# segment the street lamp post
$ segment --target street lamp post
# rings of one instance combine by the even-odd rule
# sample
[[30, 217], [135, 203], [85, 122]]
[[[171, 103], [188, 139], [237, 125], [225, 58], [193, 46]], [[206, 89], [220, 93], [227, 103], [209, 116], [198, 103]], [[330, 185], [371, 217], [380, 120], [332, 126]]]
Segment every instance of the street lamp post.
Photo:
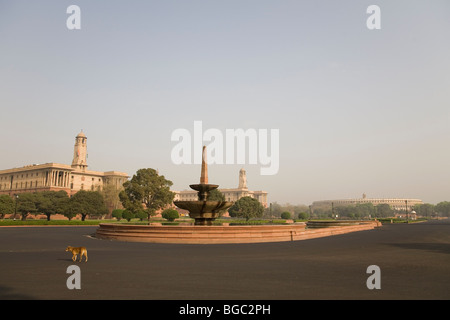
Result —
[[13, 219], [15, 222], [16, 218], [17, 210], [17, 205], [19, 196], [18, 194], [14, 194], [15, 198], [15, 210]]
[[405, 207], [406, 211], [407, 223], [409, 223], [409, 219], [408, 204], [407, 206], [408, 201], [406, 199], [405, 201]]
[[334, 213], [334, 203], [332, 202], [331, 204], [332, 218], [335, 218]]

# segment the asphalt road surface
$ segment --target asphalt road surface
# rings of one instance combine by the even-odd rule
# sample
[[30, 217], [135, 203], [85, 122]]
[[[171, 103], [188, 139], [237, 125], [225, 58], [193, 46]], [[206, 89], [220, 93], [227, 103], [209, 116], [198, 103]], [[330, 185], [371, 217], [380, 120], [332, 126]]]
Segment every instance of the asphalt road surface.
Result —
[[[134, 243], [94, 239], [95, 227], [66, 227], [62, 226], [36, 227], [0, 227], [0, 299], [45, 299], [79, 299], [126, 300], [131, 299], [212, 300], [322, 300], [422, 299], [445, 300], [450, 299], [450, 220], [408, 224], [388, 224], [378, 229], [322, 238], [289, 242], [250, 244], [215, 244], [211, 245]], [[87, 246], [89, 262], [72, 262], [70, 253], [64, 250], [68, 246]], [[66, 270], [71, 265], [79, 265], [81, 289], [68, 289], [66, 282], [71, 275]], [[371, 275], [366, 269], [374, 264], [380, 268], [380, 289], [368, 289], [366, 282]]]

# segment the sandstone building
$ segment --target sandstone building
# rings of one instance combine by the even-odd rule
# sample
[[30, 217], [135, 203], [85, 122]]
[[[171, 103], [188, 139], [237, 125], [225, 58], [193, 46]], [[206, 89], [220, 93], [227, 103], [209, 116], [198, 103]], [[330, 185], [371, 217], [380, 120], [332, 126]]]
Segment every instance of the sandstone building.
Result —
[[65, 190], [69, 196], [74, 194], [80, 190], [92, 190], [99, 191], [108, 185], [113, 185], [118, 191], [122, 185], [128, 178], [128, 174], [123, 172], [113, 171], [102, 172], [98, 171], [92, 171], [87, 169], [87, 137], [82, 131], [75, 137], [73, 160], [71, 165], [52, 163], [28, 165], [24, 167], [0, 170], [0, 194], [7, 194], [11, 196], [26, 192], [53, 191]]
[[371, 203], [375, 206], [379, 204], [388, 204], [392, 209], [397, 210], [405, 210], [409, 211], [412, 210], [412, 207], [418, 204], [423, 204], [423, 201], [419, 199], [399, 198], [367, 198], [365, 194], [363, 194], [362, 198], [348, 199], [326, 200], [320, 201], [316, 201], [312, 203], [312, 209], [321, 208], [331, 208], [331, 206], [344, 206], [360, 204], [367, 203]]
[[[246, 171], [242, 168], [239, 173], [239, 183], [237, 188], [225, 189], [227, 188], [219, 188], [219, 191], [224, 194], [226, 201], [232, 201], [234, 202], [245, 196], [248, 196], [257, 199], [265, 208], [268, 206], [267, 197], [268, 193], [265, 191], [252, 191], [248, 189], [247, 184]], [[197, 191], [193, 190], [185, 190], [181, 191], [173, 191], [175, 195], [174, 201], [194, 201], [198, 199]]]

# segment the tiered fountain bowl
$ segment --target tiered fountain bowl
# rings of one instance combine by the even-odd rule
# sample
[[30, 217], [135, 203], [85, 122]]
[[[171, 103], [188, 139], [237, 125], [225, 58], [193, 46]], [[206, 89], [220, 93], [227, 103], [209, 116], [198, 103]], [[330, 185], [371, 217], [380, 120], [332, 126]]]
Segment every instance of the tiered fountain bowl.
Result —
[[211, 191], [217, 189], [218, 185], [208, 183], [208, 175], [206, 157], [206, 146], [203, 147], [202, 164], [200, 182], [200, 184], [194, 184], [190, 185], [190, 188], [198, 192], [198, 201], [174, 201], [175, 206], [189, 211], [189, 216], [195, 220], [194, 225], [205, 225], [210, 226], [215, 219], [219, 217], [221, 213], [225, 211], [234, 204], [233, 202], [225, 201], [212, 201], [208, 199]]
[[226, 211], [230, 207], [233, 205], [233, 202], [225, 201], [220, 201], [208, 200], [209, 192], [214, 189], [218, 188], [218, 185], [208, 184], [194, 184], [189, 186], [198, 192], [198, 201], [174, 201], [174, 204], [179, 208], [184, 209], [189, 211], [189, 216], [195, 220], [194, 225], [211, 225], [214, 220], [219, 217], [221, 213]]

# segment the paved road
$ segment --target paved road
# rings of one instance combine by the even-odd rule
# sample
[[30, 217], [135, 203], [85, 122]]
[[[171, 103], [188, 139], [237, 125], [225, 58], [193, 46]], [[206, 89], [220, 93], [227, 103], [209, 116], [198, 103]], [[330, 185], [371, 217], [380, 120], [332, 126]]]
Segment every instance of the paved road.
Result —
[[[191, 245], [132, 243], [102, 240], [90, 237], [97, 227], [0, 227], [0, 299], [189, 299], [193, 300], [214, 299], [250, 300], [357, 299], [450, 299], [450, 221], [442, 220], [423, 223], [385, 225], [379, 229], [316, 239], [291, 242], [252, 244]], [[70, 253], [64, 251], [67, 245], [76, 246], [87, 246], [90, 260], [86, 263], [75, 263], [81, 267], [81, 290], [69, 290], [66, 285], [67, 267], [73, 264]], [[369, 290], [366, 285], [367, 269], [371, 265], [378, 265], [381, 271], [381, 289]]]

